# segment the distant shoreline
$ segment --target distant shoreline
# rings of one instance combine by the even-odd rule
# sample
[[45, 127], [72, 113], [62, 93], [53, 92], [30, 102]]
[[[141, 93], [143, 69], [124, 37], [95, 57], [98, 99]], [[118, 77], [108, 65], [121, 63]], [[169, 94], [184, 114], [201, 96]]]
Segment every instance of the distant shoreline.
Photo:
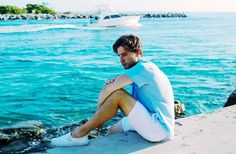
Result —
[[[94, 16], [95, 15], [87, 14], [72, 13], [68, 14], [63, 13], [61, 14], [54, 14], [56, 15], [48, 14], [0, 14], [0, 20], [46, 20], [63, 19], [92, 19]], [[186, 18], [187, 16], [186, 14], [182, 13], [134, 13], [130, 14], [120, 14], [125, 16], [128, 15], [138, 15], [142, 17], [140, 18]]]

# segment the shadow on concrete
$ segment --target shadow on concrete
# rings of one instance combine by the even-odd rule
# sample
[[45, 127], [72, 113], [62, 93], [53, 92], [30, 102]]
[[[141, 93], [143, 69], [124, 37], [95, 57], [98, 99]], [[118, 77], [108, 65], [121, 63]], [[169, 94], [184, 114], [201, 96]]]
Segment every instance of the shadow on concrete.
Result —
[[89, 145], [85, 146], [71, 147], [58, 147], [48, 150], [47, 153], [52, 154], [72, 154], [76, 153], [83, 154], [92, 154], [96, 153], [109, 154], [119, 154], [124, 154], [128, 153], [137, 152], [144, 149], [163, 143], [164, 142], [152, 143], [147, 141], [141, 137], [141, 136], [134, 132], [128, 132], [126, 133], [122, 133], [109, 136], [91, 140]]

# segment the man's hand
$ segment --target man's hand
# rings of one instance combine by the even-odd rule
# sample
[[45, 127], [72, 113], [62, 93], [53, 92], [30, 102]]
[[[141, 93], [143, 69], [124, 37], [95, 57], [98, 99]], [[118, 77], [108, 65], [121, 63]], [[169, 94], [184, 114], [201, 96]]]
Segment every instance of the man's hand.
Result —
[[117, 77], [106, 81], [105, 84], [105, 85], [100, 93], [98, 100], [97, 107], [98, 108], [102, 105], [109, 95], [113, 93], [115, 91], [124, 87], [133, 83], [133, 81], [131, 79], [124, 75], [121, 75]]
[[107, 85], [114, 82], [116, 78], [117, 77], [110, 79], [106, 80], [105, 85]]

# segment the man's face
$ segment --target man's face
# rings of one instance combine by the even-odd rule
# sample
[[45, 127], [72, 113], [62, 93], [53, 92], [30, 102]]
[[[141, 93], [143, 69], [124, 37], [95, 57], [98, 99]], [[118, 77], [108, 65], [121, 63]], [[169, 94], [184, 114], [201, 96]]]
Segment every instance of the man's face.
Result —
[[117, 53], [120, 58], [120, 61], [124, 68], [127, 69], [131, 68], [132, 67], [138, 62], [139, 58], [139, 54], [134, 52], [128, 51], [126, 51], [124, 47], [121, 46], [117, 48]]

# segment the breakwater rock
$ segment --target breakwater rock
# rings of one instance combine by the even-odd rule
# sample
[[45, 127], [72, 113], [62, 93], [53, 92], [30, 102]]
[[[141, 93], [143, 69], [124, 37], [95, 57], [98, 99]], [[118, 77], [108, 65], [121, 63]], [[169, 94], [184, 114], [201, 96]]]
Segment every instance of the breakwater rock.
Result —
[[0, 20], [43, 20], [48, 19], [46, 20], [61, 19], [88, 19], [92, 17], [88, 15], [67, 14], [57, 14], [53, 15], [49, 14], [18, 14], [20, 15], [12, 14], [1, 14], [0, 16]]
[[182, 13], [164, 13], [160, 14], [143, 14], [142, 17], [145, 18], [185, 18], [188, 16], [186, 14]]
[[[50, 148], [50, 142], [51, 138], [54, 138], [69, 132], [87, 122], [87, 118], [77, 123], [56, 128], [45, 128], [43, 124], [39, 121], [32, 121], [22, 122], [16, 125], [9, 127], [0, 127], [0, 154], [3, 153], [22, 153], [37, 152], [44, 151]], [[106, 131], [106, 129], [103, 130]], [[93, 138], [93, 136], [90, 137]]]
[[232, 105], [236, 105], [236, 88], [230, 95], [227, 100], [227, 101], [224, 106], [225, 107], [231, 106]]
[[[45, 20], [62, 19], [91, 19], [96, 16], [95, 15], [85, 14], [80, 14], [73, 13], [69, 14], [57, 14], [53, 15], [49, 14], [18, 14], [20, 15], [14, 14], [0, 14], [0, 20]], [[138, 15], [142, 17], [140, 18], [185, 18], [188, 16], [183, 13], [168, 13], [152, 14], [148, 13], [146, 14], [121, 14], [124, 15]]]

